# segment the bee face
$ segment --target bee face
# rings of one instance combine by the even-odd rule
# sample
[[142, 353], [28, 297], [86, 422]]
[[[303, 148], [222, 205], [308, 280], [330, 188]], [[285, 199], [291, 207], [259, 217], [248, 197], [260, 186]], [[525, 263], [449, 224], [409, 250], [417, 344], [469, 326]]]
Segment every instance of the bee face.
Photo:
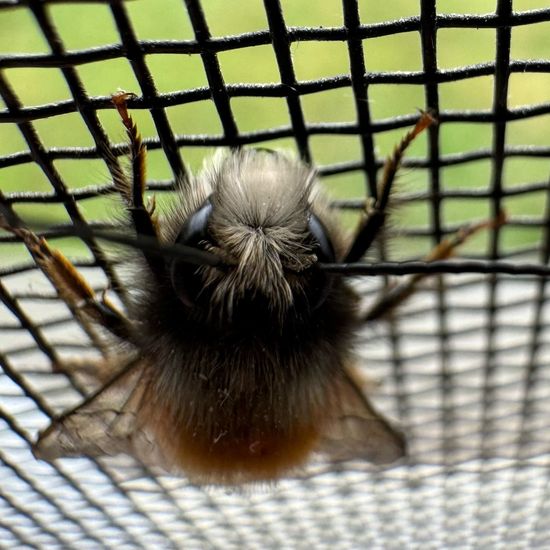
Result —
[[[335, 231], [331, 236], [320, 216], [328, 217], [326, 207], [319, 199], [315, 173], [299, 162], [279, 153], [253, 150], [243, 150], [228, 156], [218, 156], [212, 168], [204, 170], [198, 179], [209, 193], [202, 205], [185, 219], [175, 241], [183, 244], [202, 247], [220, 256], [224, 263], [224, 269], [206, 268], [198, 271], [173, 261], [170, 270], [173, 290], [190, 307], [207, 304], [213, 315], [232, 317], [236, 309], [268, 311], [275, 320], [283, 318], [293, 306], [305, 311], [319, 307], [330, 281], [314, 267], [319, 260], [334, 261], [334, 242], [338, 237]], [[194, 287], [193, 298], [187, 291], [190, 287]], [[184, 205], [184, 212], [191, 209]]]

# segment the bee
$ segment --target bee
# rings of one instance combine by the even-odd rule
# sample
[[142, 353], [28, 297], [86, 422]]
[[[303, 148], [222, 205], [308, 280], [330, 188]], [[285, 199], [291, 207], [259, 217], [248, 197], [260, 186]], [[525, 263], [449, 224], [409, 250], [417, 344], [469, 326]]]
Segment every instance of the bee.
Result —
[[[168, 472], [183, 474], [196, 483], [236, 485], [250, 482], [273, 481], [303, 466], [316, 453], [333, 460], [362, 459], [375, 464], [390, 464], [407, 454], [404, 434], [372, 406], [364, 392], [354, 350], [358, 332], [365, 321], [381, 317], [411, 292], [411, 283], [389, 297], [382, 297], [366, 315], [360, 313], [360, 299], [345, 277], [322, 270], [323, 264], [358, 261], [370, 247], [384, 224], [392, 183], [403, 154], [411, 141], [433, 121], [424, 113], [386, 162], [377, 198], [369, 206], [351, 239], [342, 229], [336, 213], [322, 194], [315, 169], [282, 152], [249, 148], [216, 153], [197, 175], [179, 183], [178, 201], [160, 217], [153, 202], [144, 202], [146, 150], [126, 106], [130, 94], [120, 92], [112, 97], [128, 135], [132, 169], [116, 174], [115, 185], [125, 205], [128, 226], [134, 234], [137, 250], [133, 265], [133, 292], [126, 312], [113, 304], [105, 295], [98, 297], [70, 261], [12, 215], [2, 215], [2, 226], [19, 236], [75, 316], [87, 327], [100, 327], [107, 334], [102, 365], [94, 372], [99, 386], [81, 404], [53, 419], [34, 444], [34, 456], [50, 461], [62, 457], [111, 455], [125, 453]], [[456, 243], [438, 248], [434, 259], [448, 256]]]

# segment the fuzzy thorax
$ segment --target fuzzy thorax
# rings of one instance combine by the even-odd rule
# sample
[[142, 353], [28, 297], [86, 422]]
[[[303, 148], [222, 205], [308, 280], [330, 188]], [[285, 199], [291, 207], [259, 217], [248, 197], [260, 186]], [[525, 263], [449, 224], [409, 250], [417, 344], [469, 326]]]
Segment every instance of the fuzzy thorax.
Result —
[[314, 172], [299, 162], [279, 153], [253, 150], [243, 150], [229, 156], [219, 157], [210, 172], [201, 176], [210, 179], [212, 187], [211, 200], [213, 207], [208, 229], [213, 241], [212, 251], [222, 256], [230, 267], [226, 270], [205, 269], [205, 285], [212, 290], [212, 300], [230, 315], [236, 301], [245, 296], [253, 298], [259, 294], [266, 298], [270, 309], [283, 313], [293, 304], [295, 292], [303, 292], [303, 282], [299, 274], [311, 266], [316, 260], [308, 228], [310, 208], [316, 193]]

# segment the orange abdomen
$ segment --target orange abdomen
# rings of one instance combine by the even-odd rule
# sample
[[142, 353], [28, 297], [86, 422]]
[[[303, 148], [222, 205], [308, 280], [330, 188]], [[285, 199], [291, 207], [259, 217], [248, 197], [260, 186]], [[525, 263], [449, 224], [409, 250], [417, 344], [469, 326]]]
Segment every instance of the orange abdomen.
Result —
[[[281, 430], [269, 425], [257, 426], [241, 426], [238, 430], [222, 429], [215, 435], [200, 426], [189, 427], [167, 422], [157, 423], [153, 426], [157, 443], [161, 448], [171, 469], [182, 471], [193, 481], [202, 483], [223, 484], [234, 484], [257, 481], [272, 481], [305, 463], [319, 443], [321, 423], [317, 417], [315, 422], [298, 422], [287, 429]], [[171, 417], [165, 414], [164, 419]]]
[[310, 427], [296, 430], [291, 434], [284, 436], [277, 434], [263, 434], [256, 437], [234, 438], [229, 433], [217, 441], [211, 442], [182, 433], [174, 457], [176, 464], [192, 478], [196, 476], [207, 479], [212, 482], [229, 483], [248, 481], [269, 481], [280, 477], [285, 473], [303, 464], [309, 457], [319, 438], [317, 431]]

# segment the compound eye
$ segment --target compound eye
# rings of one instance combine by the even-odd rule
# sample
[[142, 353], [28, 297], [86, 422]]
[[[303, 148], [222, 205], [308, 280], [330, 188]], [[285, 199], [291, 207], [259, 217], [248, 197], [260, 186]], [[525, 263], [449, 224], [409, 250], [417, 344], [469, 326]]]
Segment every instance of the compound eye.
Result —
[[328, 236], [325, 228], [321, 221], [314, 213], [310, 213], [309, 217], [308, 226], [309, 231], [314, 238], [317, 244], [315, 251], [319, 261], [325, 263], [335, 262], [335, 254], [333, 246]]
[[[311, 269], [310, 279], [307, 293], [306, 293], [310, 311], [315, 311], [324, 304], [330, 292], [333, 282], [333, 278], [314, 265]], [[308, 224], [308, 228], [316, 244], [314, 250], [319, 262], [326, 263], [330, 263], [335, 261], [335, 253], [333, 245], [321, 220], [315, 214], [310, 213]]]
[[185, 224], [179, 234], [176, 240], [177, 243], [189, 246], [196, 246], [207, 237], [207, 227], [212, 210], [212, 205], [209, 198], [189, 219]]
[[[169, 266], [169, 272], [171, 284], [174, 291], [182, 303], [189, 307], [195, 307], [198, 296], [202, 288], [202, 279], [197, 273], [197, 267], [192, 265], [175, 260], [171, 260]], [[212, 210], [212, 205], [209, 199], [187, 220], [176, 239], [176, 243], [198, 248], [201, 242], [208, 239], [208, 224]]]

